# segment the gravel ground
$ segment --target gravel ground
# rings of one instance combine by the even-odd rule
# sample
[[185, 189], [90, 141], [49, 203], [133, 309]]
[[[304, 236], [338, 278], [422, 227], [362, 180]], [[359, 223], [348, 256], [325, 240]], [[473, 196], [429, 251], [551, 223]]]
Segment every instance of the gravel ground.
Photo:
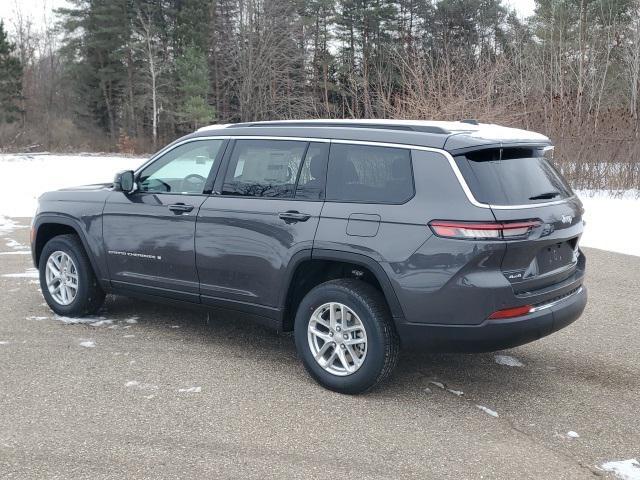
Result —
[[616, 477], [600, 468], [605, 462], [640, 458], [640, 258], [587, 249], [589, 301], [584, 317], [564, 330], [535, 343], [495, 354], [455, 355], [403, 354], [392, 380], [368, 395], [351, 397], [328, 392], [309, 379], [296, 356], [292, 336], [276, 334], [240, 317], [213, 314], [208, 324], [206, 314], [109, 296], [103, 312], [89, 323], [71, 324], [55, 317], [43, 301], [28, 255], [17, 253], [29, 243], [27, 227], [0, 233], [0, 478], [348, 478], [548, 478]]

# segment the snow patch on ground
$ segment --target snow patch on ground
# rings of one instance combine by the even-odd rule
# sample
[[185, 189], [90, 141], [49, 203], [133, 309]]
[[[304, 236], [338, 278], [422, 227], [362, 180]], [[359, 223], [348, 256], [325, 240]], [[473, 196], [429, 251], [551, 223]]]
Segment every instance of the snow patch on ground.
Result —
[[457, 396], [461, 396], [464, 395], [464, 392], [459, 390], [449, 389], [447, 389], [447, 391]]
[[15, 250], [17, 251], [1, 252], [0, 251], [0, 255], [28, 255], [32, 253], [28, 250]]
[[441, 389], [445, 389], [445, 387], [443, 383], [435, 381], [430, 381], [429, 383]]
[[129, 324], [137, 324], [139, 319], [139, 316], [133, 316], [124, 320], [126, 321], [125, 322]]
[[[585, 210], [584, 218], [586, 222], [585, 229], [580, 241], [581, 246], [597, 248], [622, 253], [640, 256], [640, 243], [636, 240], [640, 234], [640, 223], [629, 220], [637, 218], [640, 211], [640, 203], [639, 192], [634, 190], [625, 192], [618, 198], [612, 198], [608, 192], [583, 190], [576, 192], [583, 203]], [[620, 235], [620, 225], [624, 225], [624, 235]]]
[[200, 386], [192, 386], [194, 387], [182, 388], [178, 389], [178, 392], [183, 393], [200, 393], [202, 389], [201, 388]]
[[90, 323], [91, 326], [96, 327], [108, 326], [113, 324], [113, 320], [104, 319], [104, 318], [92, 323]]
[[514, 357], [507, 355], [495, 355], [494, 358], [496, 363], [502, 365], [513, 367], [522, 367], [525, 365], [524, 364]]
[[125, 382], [125, 387], [130, 388], [137, 388], [143, 390], [157, 390], [158, 386], [150, 384], [140, 382], [135, 380], [133, 380]]
[[29, 316], [25, 318], [28, 320], [40, 321], [48, 319], [50, 317], [44, 316]]
[[499, 416], [497, 412], [484, 406], [476, 404], [476, 407], [483, 411], [489, 415], [496, 418]]
[[603, 470], [614, 473], [619, 479], [626, 480], [640, 480], [640, 463], [635, 459], [630, 459], [628, 460], [607, 462], [601, 465]]
[[86, 340], [79, 343], [80, 346], [87, 348], [94, 348], [96, 345], [94, 341], [90, 340]]
[[7, 239], [5, 242], [7, 247], [20, 250], [29, 248], [14, 239]]
[[9, 341], [0, 341], [0, 345], [6, 345], [10, 343]]
[[38, 279], [39, 277], [39, 271], [34, 268], [30, 268], [25, 271], [26, 272], [20, 273], [4, 274], [1, 276], [8, 278], [34, 278]]
[[54, 317], [57, 320], [65, 324], [88, 324], [96, 322], [96, 318], [77, 318], [62, 316], [55, 314]]
[[[15, 230], [21, 228], [26, 228], [26, 225], [21, 225], [17, 223], [12, 219], [0, 214], [0, 235], [2, 235], [13, 232]], [[8, 206], [6, 207], [0, 203], [0, 208], [4, 209], [8, 209]]]
[[567, 436], [571, 438], [579, 438], [580, 435], [577, 432], [573, 431], [569, 431], [568, 433], [567, 431]]

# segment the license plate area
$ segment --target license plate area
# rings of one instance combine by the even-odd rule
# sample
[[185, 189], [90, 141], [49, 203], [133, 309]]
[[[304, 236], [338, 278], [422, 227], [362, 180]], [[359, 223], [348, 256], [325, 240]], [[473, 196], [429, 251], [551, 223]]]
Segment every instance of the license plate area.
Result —
[[556, 270], [573, 263], [577, 260], [577, 238], [549, 245], [540, 250], [536, 257], [536, 261], [538, 269], [538, 275], [542, 275]]

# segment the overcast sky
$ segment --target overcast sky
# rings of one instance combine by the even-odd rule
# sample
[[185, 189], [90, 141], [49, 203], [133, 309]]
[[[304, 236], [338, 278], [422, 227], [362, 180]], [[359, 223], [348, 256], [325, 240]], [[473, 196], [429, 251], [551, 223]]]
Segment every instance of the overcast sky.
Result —
[[[20, 10], [26, 15], [30, 16], [38, 27], [43, 25], [45, 15], [50, 17], [53, 9], [68, 5], [67, 0], [0, 0], [0, 19], [4, 20], [5, 24], [11, 25], [12, 21], [15, 17], [16, 5], [20, 5]], [[504, 0], [506, 4], [516, 9], [518, 14], [522, 19], [533, 14], [535, 4], [535, 0]]]

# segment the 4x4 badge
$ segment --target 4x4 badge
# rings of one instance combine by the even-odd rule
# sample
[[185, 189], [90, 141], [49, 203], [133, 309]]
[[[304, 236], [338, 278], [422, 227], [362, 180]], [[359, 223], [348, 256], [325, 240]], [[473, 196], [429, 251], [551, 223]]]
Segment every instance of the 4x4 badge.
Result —
[[561, 220], [563, 224], [569, 224], [572, 222], [573, 218], [571, 215], [562, 215]]

